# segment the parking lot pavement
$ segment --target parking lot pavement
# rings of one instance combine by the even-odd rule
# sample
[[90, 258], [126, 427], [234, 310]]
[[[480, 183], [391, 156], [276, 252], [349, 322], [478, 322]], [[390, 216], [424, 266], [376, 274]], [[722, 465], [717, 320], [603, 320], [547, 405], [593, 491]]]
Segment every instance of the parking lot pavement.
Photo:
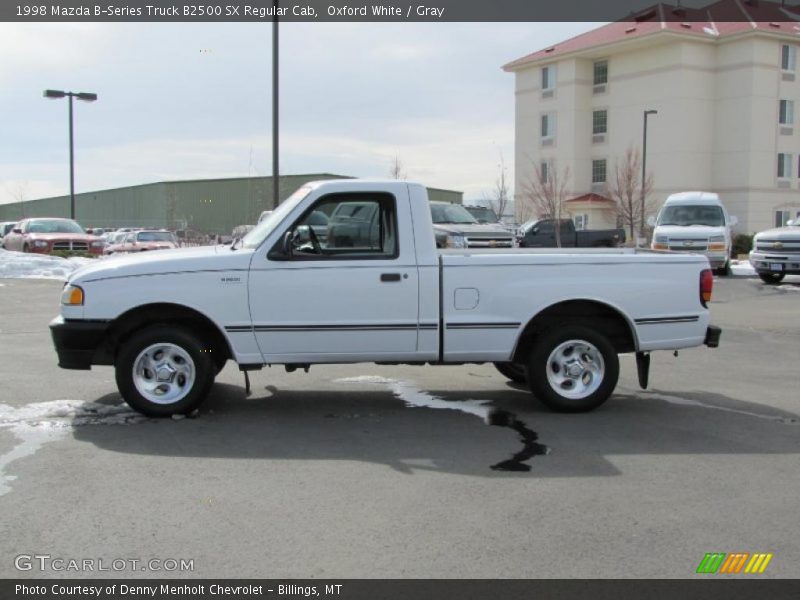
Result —
[[[59, 282], [3, 280], [0, 296], [0, 577], [97, 576], [96, 572], [17, 571], [13, 561], [19, 554], [43, 554], [69, 559], [192, 559], [194, 570], [168, 574], [177, 577], [676, 577], [691, 577], [706, 552], [770, 552], [775, 555], [763, 577], [800, 577], [798, 527], [800, 424], [798, 353], [800, 278], [788, 278], [781, 290], [752, 279], [718, 279], [712, 320], [723, 328], [721, 346], [654, 355], [650, 391], [638, 390], [632, 357], [623, 357], [620, 387], [609, 402], [594, 413], [567, 416], [546, 411], [527, 391], [506, 381], [489, 365], [434, 367], [324, 366], [291, 375], [276, 367], [252, 374], [253, 395], [245, 397], [240, 373], [229, 363], [197, 419], [145, 420], [121, 405], [109, 366], [87, 372], [58, 370], [46, 323], [56, 314]], [[118, 576], [159, 576], [165, 573], [126, 568]]]

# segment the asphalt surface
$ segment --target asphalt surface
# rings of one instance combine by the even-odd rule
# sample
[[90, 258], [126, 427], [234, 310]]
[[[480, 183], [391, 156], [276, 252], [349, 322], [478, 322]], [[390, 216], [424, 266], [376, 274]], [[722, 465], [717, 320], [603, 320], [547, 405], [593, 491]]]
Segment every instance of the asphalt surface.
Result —
[[[721, 347], [654, 354], [650, 391], [638, 390], [632, 357], [622, 357], [621, 383], [609, 403], [587, 415], [549, 413], [525, 390], [506, 381], [492, 366], [430, 367], [327, 366], [290, 374], [274, 367], [252, 374], [253, 393], [246, 398], [241, 375], [232, 363], [223, 370], [197, 419], [141, 420], [121, 405], [110, 366], [86, 372], [59, 370], [46, 325], [56, 313], [60, 282], [0, 279], [0, 577], [92, 577], [99, 573], [14, 568], [17, 555], [43, 554], [68, 560], [192, 559], [194, 571], [167, 573], [172, 577], [379, 578], [691, 577], [706, 552], [770, 552], [775, 555], [762, 577], [800, 577], [800, 459], [800, 278], [789, 277], [780, 289], [742, 278], [717, 280], [712, 320], [723, 328]], [[103, 576], [161, 576], [166, 573], [127, 568]], [[489, 409], [501, 410], [494, 427], [479, 415]]]

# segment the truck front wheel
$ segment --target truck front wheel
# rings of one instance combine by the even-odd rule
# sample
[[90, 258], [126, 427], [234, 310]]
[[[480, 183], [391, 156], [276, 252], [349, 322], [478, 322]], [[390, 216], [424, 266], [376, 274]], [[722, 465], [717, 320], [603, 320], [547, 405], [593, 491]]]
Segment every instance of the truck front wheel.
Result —
[[580, 325], [569, 325], [545, 332], [537, 341], [529, 357], [527, 368], [528, 381], [534, 395], [552, 410], [559, 412], [584, 412], [592, 410], [605, 402], [616, 387], [619, 375], [619, 360], [615, 349], [605, 336], [586, 326]]
[[757, 273], [762, 280], [762, 281], [768, 284], [774, 285], [780, 283], [784, 279], [785, 273], [761, 272]]
[[525, 366], [519, 363], [509, 362], [495, 362], [494, 365], [497, 370], [508, 379], [517, 383], [523, 384], [527, 383], [526, 371]]
[[118, 353], [115, 363], [115, 372], [118, 389], [127, 403], [136, 410], [150, 417], [166, 417], [175, 414], [188, 414], [197, 408], [205, 398], [213, 382], [216, 369], [209, 352], [201, 340], [188, 330], [170, 325], [163, 324], [148, 327], [124, 342]]

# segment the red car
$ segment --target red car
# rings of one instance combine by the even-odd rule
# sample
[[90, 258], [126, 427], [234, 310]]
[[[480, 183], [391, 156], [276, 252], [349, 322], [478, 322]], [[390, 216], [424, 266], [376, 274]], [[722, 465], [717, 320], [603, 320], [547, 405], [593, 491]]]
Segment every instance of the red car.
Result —
[[87, 234], [79, 224], [73, 220], [61, 218], [31, 218], [21, 220], [3, 239], [3, 247], [7, 250], [48, 254], [59, 251], [75, 253], [87, 253], [100, 255], [103, 251], [104, 241], [95, 236]]
[[113, 254], [126, 253], [164, 249], [178, 248], [178, 242], [175, 236], [172, 232], [164, 230], [141, 230], [129, 232], [120, 243], [112, 244], [105, 248], [104, 254], [108, 255]]

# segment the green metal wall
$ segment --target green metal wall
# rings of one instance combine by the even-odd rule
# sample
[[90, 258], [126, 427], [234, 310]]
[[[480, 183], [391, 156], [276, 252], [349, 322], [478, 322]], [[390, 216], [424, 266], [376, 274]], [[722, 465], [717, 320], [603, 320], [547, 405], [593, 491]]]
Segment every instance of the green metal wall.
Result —
[[[164, 182], [76, 194], [76, 220], [85, 227], [115, 228], [119, 227], [186, 228], [200, 232], [229, 234], [234, 227], [244, 224], [255, 224], [262, 211], [272, 207], [272, 177], [248, 177], [207, 180]], [[0, 205], [0, 222], [30, 217], [69, 217], [69, 196], [62, 196], [11, 204]], [[310, 174], [280, 177], [279, 197], [283, 200], [306, 182], [324, 179], [342, 179], [347, 177], [333, 174]], [[428, 188], [430, 199], [462, 203], [462, 192]]]

